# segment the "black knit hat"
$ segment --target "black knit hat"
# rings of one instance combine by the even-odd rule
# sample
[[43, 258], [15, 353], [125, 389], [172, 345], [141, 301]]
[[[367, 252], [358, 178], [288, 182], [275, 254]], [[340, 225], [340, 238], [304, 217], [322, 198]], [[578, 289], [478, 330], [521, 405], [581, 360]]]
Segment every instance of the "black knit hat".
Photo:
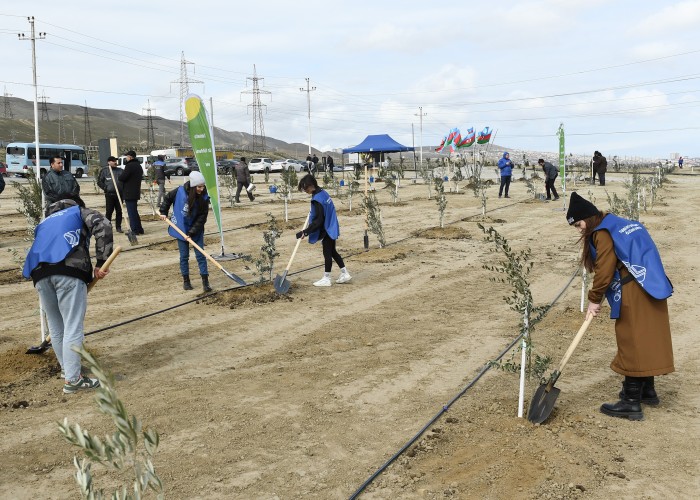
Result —
[[593, 216], [600, 214], [600, 211], [589, 201], [579, 195], [575, 191], [571, 193], [569, 207], [566, 215], [567, 221], [570, 225]]

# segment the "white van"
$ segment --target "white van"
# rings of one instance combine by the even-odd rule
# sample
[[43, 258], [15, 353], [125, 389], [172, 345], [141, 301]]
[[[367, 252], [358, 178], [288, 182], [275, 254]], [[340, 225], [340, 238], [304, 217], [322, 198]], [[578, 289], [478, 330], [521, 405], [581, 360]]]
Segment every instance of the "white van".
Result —
[[[147, 171], [153, 162], [153, 157], [149, 155], [137, 154], [136, 158], [142, 166], [144, 175], [145, 176], [147, 175]], [[122, 167], [127, 161], [126, 156], [120, 156], [117, 160], [117, 166]]]

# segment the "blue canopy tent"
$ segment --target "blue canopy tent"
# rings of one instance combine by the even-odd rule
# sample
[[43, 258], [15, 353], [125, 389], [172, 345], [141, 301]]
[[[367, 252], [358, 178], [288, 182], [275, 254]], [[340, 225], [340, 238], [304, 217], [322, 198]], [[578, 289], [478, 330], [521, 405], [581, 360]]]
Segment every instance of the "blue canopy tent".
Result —
[[[369, 135], [359, 144], [353, 147], [342, 149], [343, 154], [361, 153], [370, 154], [372, 158], [372, 163], [376, 164], [384, 160], [384, 153], [414, 151], [413, 147], [404, 146], [396, 141], [387, 134], [381, 134], [379, 135]], [[359, 163], [355, 165], [359, 168]]]
[[359, 144], [353, 147], [341, 150], [343, 154], [352, 153], [385, 153], [396, 152], [413, 151], [415, 148], [405, 146], [397, 142], [387, 134], [383, 134], [379, 135], [369, 135]]

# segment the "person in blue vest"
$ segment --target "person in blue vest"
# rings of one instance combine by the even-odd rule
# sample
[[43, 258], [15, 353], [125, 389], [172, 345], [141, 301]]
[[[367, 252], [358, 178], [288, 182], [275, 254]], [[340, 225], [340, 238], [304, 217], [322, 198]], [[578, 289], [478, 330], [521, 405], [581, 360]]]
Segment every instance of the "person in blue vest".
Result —
[[499, 198], [501, 198], [505, 188], [505, 198], [509, 198], [509, 187], [511, 182], [512, 174], [513, 163], [510, 159], [508, 152], [504, 152], [502, 158], [498, 162], [498, 167], [500, 171], [500, 177], [501, 179], [499, 191]]
[[644, 419], [641, 404], [658, 405], [660, 401], [655, 389], [655, 376], [664, 375], [675, 371], [667, 299], [673, 293], [673, 287], [666, 274], [657, 248], [648, 232], [640, 222], [622, 218], [610, 213], [602, 213], [590, 202], [572, 191], [566, 220], [580, 232], [582, 245], [581, 263], [590, 272], [595, 273], [588, 295], [589, 303], [587, 313], [595, 316], [600, 312], [602, 299], [606, 297], [611, 308], [610, 318], [615, 320], [617, 352], [610, 366], [613, 371], [624, 376], [619, 402], [602, 404], [600, 411], [606, 415], [637, 420]]
[[[204, 177], [199, 171], [192, 171], [189, 176], [189, 180], [183, 185], [167, 193], [160, 208], [160, 218], [166, 221], [171, 204], [173, 208], [173, 214], [170, 219], [177, 227], [187, 234], [188, 238], [203, 248], [204, 244], [204, 226], [207, 220], [209, 205], [209, 197], [206, 190]], [[183, 290], [193, 290], [189, 275], [189, 242], [173, 229], [169, 228], [168, 233], [177, 240], [180, 257], [180, 268], [183, 279]], [[204, 292], [212, 292], [208, 279], [208, 271], [206, 258], [195, 247], [194, 251], [201, 277]]]
[[340, 234], [336, 211], [332, 199], [326, 191], [319, 187], [316, 178], [311, 174], [307, 174], [299, 181], [298, 190], [311, 195], [310, 223], [307, 228], [295, 234], [297, 239], [302, 239], [308, 236], [309, 243], [313, 244], [320, 240], [322, 245], [324, 260], [324, 276], [319, 280], [313, 283], [314, 286], [323, 287], [331, 286], [331, 273], [333, 261], [339, 266], [341, 271], [336, 283], [340, 284], [349, 282], [352, 278], [346, 268], [342, 258], [336, 249], [336, 241]]
[[[41, 305], [46, 315], [52, 346], [65, 378], [63, 393], [70, 394], [86, 389], [92, 389], [100, 386], [98, 379], [92, 379], [82, 374], [80, 356], [72, 348], [82, 346], [84, 337], [83, 325], [87, 304], [87, 285], [94, 279], [103, 279], [109, 272], [101, 269], [113, 249], [113, 234], [110, 222], [98, 212], [87, 208], [77, 195], [68, 199], [63, 199], [49, 205], [47, 217], [36, 227], [34, 241], [28, 252], [23, 269], [23, 276], [27, 279], [31, 278], [40, 297]], [[96, 264], [94, 270], [90, 258], [89, 240], [91, 236], [95, 239]]]

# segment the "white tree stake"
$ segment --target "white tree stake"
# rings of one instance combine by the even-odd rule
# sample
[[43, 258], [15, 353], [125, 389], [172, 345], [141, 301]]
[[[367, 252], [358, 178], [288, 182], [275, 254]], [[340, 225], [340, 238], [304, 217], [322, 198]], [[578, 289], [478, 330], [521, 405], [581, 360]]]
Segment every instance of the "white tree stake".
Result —
[[518, 418], [523, 418], [524, 401], [525, 381], [526, 350], [527, 342], [527, 338], [529, 334], [529, 324], [528, 320], [529, 312], [529, 303], [526, 302], [524, 317], [524, 330], [525, 332], [522, 339], [521, 360], [519, 395], [518, 406]]

